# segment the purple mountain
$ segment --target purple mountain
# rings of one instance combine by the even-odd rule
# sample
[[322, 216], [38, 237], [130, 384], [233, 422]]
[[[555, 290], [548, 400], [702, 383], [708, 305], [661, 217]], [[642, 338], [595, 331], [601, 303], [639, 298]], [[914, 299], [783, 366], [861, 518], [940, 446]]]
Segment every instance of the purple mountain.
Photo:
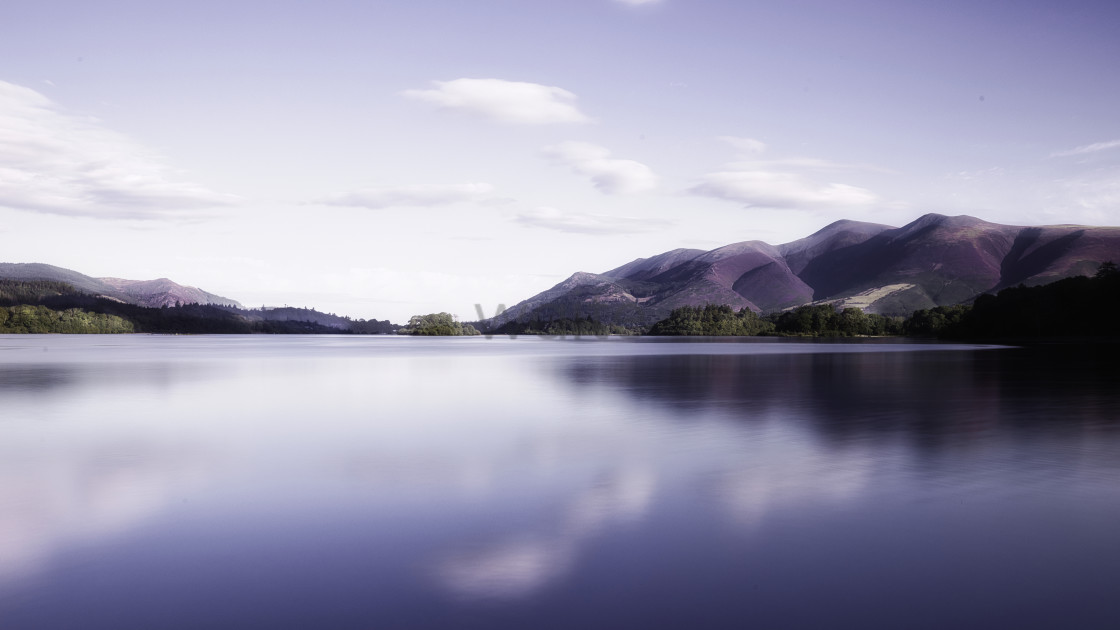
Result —
[[680, 249], [636, 260], [601, 274], [579, 272], [551, 289], [518, 304], [491, 320], [493, 326], [515, 320], [590, 317], [609, 322], [648, 323], [663, 318], [674, 308], [685, 305], [722, 304], [768, 313], [814, 302], [830, 302], [887, 315], [905, 315], [916, 309], [969, 302], [977, 296], [1010, 286], [1043, 284], [1067, 277], [1093, 274], [1103, 261], [1120, 262], [1120, 228], [1066, 225], [1031, 227], [994, 224], [971, 217], [928, 214], [901, 228], [847, 220], [838, 221], [803, 239], [776, 246], [755, 240], [736, 243], [710, 251]]
[[23, 281], [44, 280], [64, 282], [83, 292], [145, 307], [171, 306], [177, 303], [187, 304], [194, 303], [241, 307], [237, 301], [210, 293], [194, 287], [180, 285], [166, 278], [145, 281], [114, 278], [94, 278], [69, 269], [38, 263], [0, 263], [0, 278]]

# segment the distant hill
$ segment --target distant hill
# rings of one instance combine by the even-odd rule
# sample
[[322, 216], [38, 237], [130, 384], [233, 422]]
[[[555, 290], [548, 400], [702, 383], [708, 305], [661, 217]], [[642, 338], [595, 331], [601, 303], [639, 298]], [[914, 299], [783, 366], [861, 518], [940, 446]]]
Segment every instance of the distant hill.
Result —
[[177, 304], [208, 304], [243, 308], [237, 301], [210, 293], [194, 287], [180, 285], [166, 278], [151, 280], [130, 280], [115, 278], [94, 278], [72, 270], [41, 263], [0, 263], [0, 279], [23, 281], [45, 281], [66, 283], [80, 291], [95, 296], [104, 297], [139, 306], [152, 307], [173, 306]]
[[120, 317], [132, 323], [137, 332], [184, 333], [200, 333], [393, 334], [400, 327], [388, 321], [353, 319], [306, 308], [283, 307], [246, 309], [236, 301], [192, 287], [180, 285], [166, 278], [142, 281], [113, 278], [95, 278], [67, 269], [39, 263], [22, 264], [0, 263], [0, 306], [37, 305], [60, 311], [75, 308], [90, 312]]
[[292, 322], [310, 322], [328, 328], [337, 329], [341, 331], [350, 331], [356, 323], [347, 317], [324, 313], [308, 308], [284, 307], [269, 307], [246, 310], [242, 308], [226, 307], [226, 310], [237, 313], [251, 321]]
[[1081, 275], [1093, 275], [1103, 261], [1120, 261], [1120, 227], [1063, 226], [1029, 227], [994, 224], [972, 217], [928, 214], [901, 228], [842, 219], [803, 239], [776, 246], [759, 241], [743, 241], [712, 250], [679, 249], [636, 260], [601, 274], [579, 272], [552, 288], [514, 306], [487, 322], [491, 328], [513, 321], [592, 318], [609, 323], [647, 324], [665, 318], [673, 308], [714, 303], [768, 313], [810, 303], [837, 303], [887, 315], [904, 315], [918, 309], [972, 302], [977, 296], [1020, 284], [1032, 286]]

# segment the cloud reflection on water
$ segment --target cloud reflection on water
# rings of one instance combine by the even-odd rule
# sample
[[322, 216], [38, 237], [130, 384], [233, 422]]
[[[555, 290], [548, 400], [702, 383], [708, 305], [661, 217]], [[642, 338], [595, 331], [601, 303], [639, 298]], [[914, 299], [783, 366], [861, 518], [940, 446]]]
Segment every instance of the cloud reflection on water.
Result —
[[0, 367], [0, 399], [4, 407], [0, 432], [0, 583], [12, 583], [43, 571], [60, 553], [86, 545], [98, 545], [128, 533], [210, 483], [217, 474], [214, 455], [173, 427], [176, 418], [191, 415], [194, 410], [181, 408], [173, 394], [187, 385], [199, 386], [222, 381], [225, 370], [195, 362], [166, 362], [151, 354], [129, 354], [102, 336], [9, 336]]
[[0, 583], [29, 577], [49, 564], [57, 552], [92, 542], [103, 544], [105, 540], [124, 534], [156, 515], [178, 498], [188, 496], [206, 483], [211, 476], [207, 458], [182, 447], [140, 443], [133, 441], [38, 457], [7, 453], [0, 464]]
[[640, 468], [623, 468], [618, 473], [578, 493], [563, 509], [557, 523], [546, 525], [541, 532], [517, 533], [505, 540], [483, 545], [479, 548], [454, 553], [439, 562], [435, 572], [436, 579], [454, 595], [469, 598], [511, 598], [527, 596], [564, 574], [576, 562], [583, 542], [606, 528], [640, 520], [650, 508], [655, 492], [655, 479], [651, 471]]
[[796, 454], [782, 461], [760, 465], [728, 468], [715, 475], [713, 481], [713, 491], [733, 519], [748, 525], [759, 525], [772, 510], [809, 503], [814, 504], [829, 503], [841, 505], [856, 498], [873, 480], [874, 460], [861, 454], [832, 453], [815, 450]]

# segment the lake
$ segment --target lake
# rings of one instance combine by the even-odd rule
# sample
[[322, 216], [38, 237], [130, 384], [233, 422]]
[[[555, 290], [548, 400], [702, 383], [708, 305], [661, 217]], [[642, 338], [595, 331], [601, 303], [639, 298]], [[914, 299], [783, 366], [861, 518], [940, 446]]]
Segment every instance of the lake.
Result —
[[217, 336], [0, 336], [0, 626], [6, 629], [561, 628], [1120, 628], [1120, 374], [1114, 346], [1009, 348], [871, 340], [863, 343], [736, 340]]

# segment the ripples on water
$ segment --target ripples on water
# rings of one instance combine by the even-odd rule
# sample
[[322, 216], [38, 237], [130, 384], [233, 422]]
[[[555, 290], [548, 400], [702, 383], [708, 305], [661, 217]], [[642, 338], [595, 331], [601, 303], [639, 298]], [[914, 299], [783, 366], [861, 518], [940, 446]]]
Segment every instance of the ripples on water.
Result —
[[1120, 375], [1111, 348], [1002, 349], [878, 342], [856, 344], [743, 341], [431, 339], [330, 337], [0, 337], [0, 628], [867, 628], [1120, 628], [1115, 585], [1120, 582]]

